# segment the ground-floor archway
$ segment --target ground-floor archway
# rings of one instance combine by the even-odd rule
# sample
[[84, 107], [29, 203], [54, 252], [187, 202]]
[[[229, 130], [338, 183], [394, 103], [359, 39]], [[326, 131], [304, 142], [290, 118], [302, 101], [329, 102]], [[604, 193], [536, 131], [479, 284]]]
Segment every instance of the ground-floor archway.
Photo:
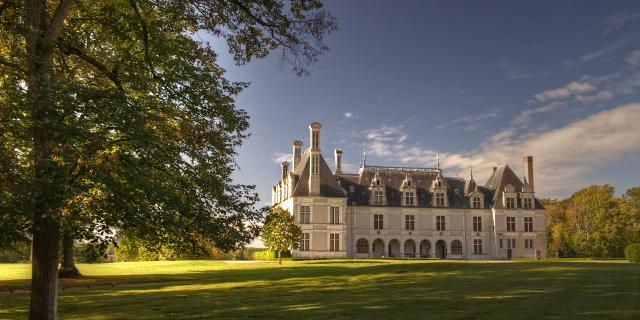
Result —
[[400, 242], [396, 239], [392, 239], [389, 243], [388, 247], [389, 257], [399, 257], [400, 255]]
[[420, 256], [424, 258], [430, 257], [431, 255], [431, 243], [427, 240], [422, 240], [420, 244]]
[[381, 257], [384, 255], [384, 251], [385, 245], [382, 239], [377, 239], [373, 241], [372, 246], [372, 256], [375, 257]]
[[410, 239], [408, 240], [406, 240], [404, 244], [404, 253], [405, 257], [410, 258], [414, 258], [415, 256], [416, 246], [414, 241]]
[[447, 252], [446, 249], [446, 244], [444, 240], [439, 240], [436, 242], [435, 249], [435, 254], [437, 258], [441, 259], [445, 259], [446, 257]]

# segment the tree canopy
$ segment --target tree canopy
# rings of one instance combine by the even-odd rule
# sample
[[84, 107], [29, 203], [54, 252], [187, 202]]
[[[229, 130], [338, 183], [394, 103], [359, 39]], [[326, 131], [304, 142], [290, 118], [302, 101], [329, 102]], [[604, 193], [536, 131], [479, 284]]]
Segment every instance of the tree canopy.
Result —
[[268, 248], [277, 253], [279, 265], [281, 262], [281, 258], [282, 252], [298, 246], [300, 240], [301, 232], [300, 227], [295, 224], [293, 217], [289, 211], [278, 206], [272, 207], [265, 220], [261, 235], [264, 243]]
[[33, 235], [33, 260], [31, 318], [55, 318], [56, 276], [61, 228], [69, 228], [83, 237], [111, 238], [115, 228], [129, 231], [152, 244], [169, 244], [188, 248], [196, 237], [205, 237], [221, 249], [234, 249], [246, 243], [257, 234], [262, 212], [255, 208], [257, 197], [252, 186], [234, 184], [231, 179], [236, 149], [248, 135], [248, 114], [236, 106], [234, 98], [248, 83], [227, 81], [217, 61], [215, 41], [225, 41], [236, 62], [241, 64], [277, 51], [283, 64], [300, 74], [326, 50], [324, 36], [336, 27], [335, 19], [315, 0], [278, 1], [223, 0], [219, 1], [191, 0], [141, 1], [135, 0], [58, 0], [9, 0], [0, 2], [0, 246]]

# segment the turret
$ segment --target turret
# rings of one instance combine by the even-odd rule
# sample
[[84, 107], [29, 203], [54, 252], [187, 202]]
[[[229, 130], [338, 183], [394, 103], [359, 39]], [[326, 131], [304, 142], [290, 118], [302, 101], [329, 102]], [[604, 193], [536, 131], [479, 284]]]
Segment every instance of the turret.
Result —
[[296, 140], [292, 142], [293, 155], [292, 160], [293, 158], [292, 168], [292, 170], [294, 173], [299, 164], [299, 162], [301, 158], [301, 148], [303, 144], [303, 142], [299, 140]]

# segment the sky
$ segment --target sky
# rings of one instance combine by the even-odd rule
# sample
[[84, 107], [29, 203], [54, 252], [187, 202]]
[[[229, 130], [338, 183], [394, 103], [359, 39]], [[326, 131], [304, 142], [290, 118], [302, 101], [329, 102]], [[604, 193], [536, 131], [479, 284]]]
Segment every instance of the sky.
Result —
[[320, 147], [329, 166], [333, 167], [333, 148], [343, 148], [343, 171], [356, 173], [366, 148], [368, 165], [434, 166], [437, 153], [446, 175], [467, 177], [471, 168], [477, 183], [484, 184], [494, 166], [506, 163], [522, 176], [522, 156], [533, 155], [536, 195], [540, 197], [563, 198], [591, 184], [611, 184], [619, 194], [640, 183], [640, 9], [636, 1], [538, 1], [525, 3], [512, 1], [325, 1], [326, 8], [337, 18], [339, 28], [325, 39], [330, 50], [310, 67], [310, 76], [298, 77], [287, 67], [281, 68], [277, 54], [237, 67], [222, 45], [218, 62], [227, 70], [226, 78], [252, 83], [237, 99], [237, 105], [250, 115], [250, 136], [238, 151], [234, 182], [255, 185], [263, 204], [269, 204], [271, 187], [279, 178], [281, 161], [291, 159], [291, 141], [300, 138], [308, 148], [309, 122], [321, 122]]

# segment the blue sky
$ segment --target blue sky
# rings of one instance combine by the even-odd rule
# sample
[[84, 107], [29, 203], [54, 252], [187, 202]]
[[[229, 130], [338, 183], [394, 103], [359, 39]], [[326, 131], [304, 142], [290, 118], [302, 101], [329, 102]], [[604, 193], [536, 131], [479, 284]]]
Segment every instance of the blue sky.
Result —
[[322, 122], [321, 149], [329, 165], [333, 166], [333, 148], [344, 149], [345, 171], [356, 171], [366, 146], [368, 165], [433, 166], [437, 152], [447, 175], [467, 176], [471, 166], [478, 181], [483, 184], [493, 166], [507, 162], [518, 172], [522, 171], [521, 156], [534, 155], [537, 196], [543, 197], [564, 197], [587, 185], [610, 183], [621, 193], [630, 187], [640, 185], [640, 16], [638, 1], [557, 1], [524, 3], [511, 1], [326, 1], [326, 6], [338, 19], [339, 29], [327, 37], [330, 50], [312, 67], [310, 77], [296, 77], [289, 68], [280, 69], [277, 55], [242, 66], [235, 66], [225, 50], [220, 49], [220, 62], [227, 70], [227, 78], [251, 82], [251, 86], [238, 96], [236, 104], [250, 113], [251, 136], [239, 150], [237, 161], [239, 169], [234, 176], [236, 183], [255, 184], [264, 203], [270, 202], [270, 189], [279, 176], [279, 162], [289, 157], [292, 140], [300, 139], [308, 146], [308, 124], [313, 121]]

